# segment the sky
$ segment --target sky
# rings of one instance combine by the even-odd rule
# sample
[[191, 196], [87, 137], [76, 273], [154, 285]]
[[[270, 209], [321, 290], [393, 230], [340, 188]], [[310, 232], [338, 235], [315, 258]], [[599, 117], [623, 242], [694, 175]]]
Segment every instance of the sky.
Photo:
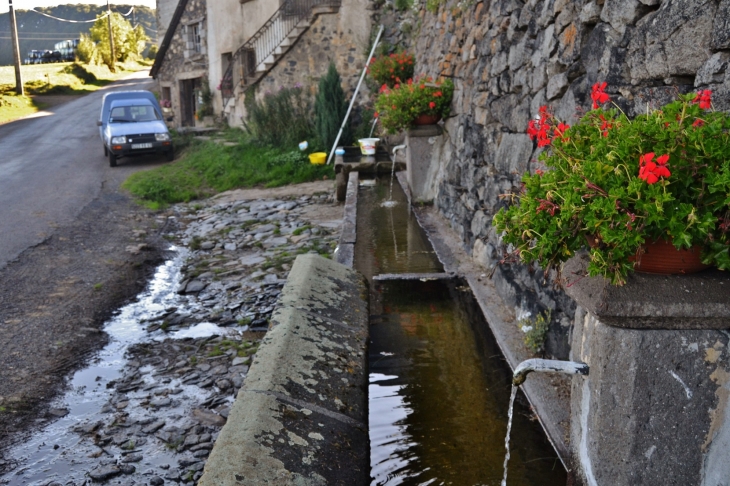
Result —
[[[13, 8], [16, 10], [26, 10], [38, 7], [48, 7], [67, 4], [89, 4], [106, 5], [106, 0], [72, 0], [59, 2], [58, 0], [13, 0]], [[146, 6], [153, 9], [157, 7], [155, 0], [108, 0], [111, 5], [117, 4], [136, 5]], [[0, 0], [0, 13], [6, 13], [9, 9], [9, 0]]]

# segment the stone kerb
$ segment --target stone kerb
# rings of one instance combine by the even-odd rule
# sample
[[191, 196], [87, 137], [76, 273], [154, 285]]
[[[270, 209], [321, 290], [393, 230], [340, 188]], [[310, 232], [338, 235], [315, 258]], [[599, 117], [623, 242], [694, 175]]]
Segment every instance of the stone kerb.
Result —
[[335, 484], [364, 485], [369, 482], [369, 459], [366, 390], [367, 380], [365, 354], [368, 324], [367, 286], [363, 277], [347, 267], [315, 255], [301, 255], [296, 259], [280, 298], [280, 306], [272, 318], [273, 327], [268, 333], [210, 455], [199, 486], [229, 486], [246, 484], [293, 485], [316, 485]]
[[441, 129], [438, 125], [425, 125], [407, 130], [405, 139], [406, 149], [407, 181], [413, 200], [419, 202], [430, 202], [434, 200], [438, 184], [438, 173], [440, 165], [441, 151], [444, 142]]
[[721, 326], [729, 327], [730, 295], [727, 291], [730, 281], [727, 275], [712, 271], [686, 276], [631, 275], [624, 287], [611, 286], [604, 278], [586, 277], [587, 254], [569, 261], [563, 268], [566, 291], [580, 306], [575, 319], [571, 359], [586, 362], [591, 367], [588, 377], [574, 377], [571, 396], [571, 452], [586, 485], [659, 485], [674, 484], [719, 485], [730, 476], [730, 464], [725, 459], [730, 442], [730, 357], [727, 349], [730, 335]]

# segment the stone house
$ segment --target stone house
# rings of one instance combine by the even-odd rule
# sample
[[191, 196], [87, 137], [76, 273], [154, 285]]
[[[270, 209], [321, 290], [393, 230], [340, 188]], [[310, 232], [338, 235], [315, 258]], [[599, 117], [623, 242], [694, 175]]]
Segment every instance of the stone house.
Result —
[[[244, 102], [247, 94], [260, 93], [301, 84], [314, 94], [319, 77], [325, 73], [330, 61], [335, 62], [347, 91], [352, 92], [358, 77], [364, 66], [370, 33], [372, 9], [370, 3], [353, 0], [285, 0], [281, 2], [268, 0], [222, 0], [215, 2], [200, 0], [179, 0], [171, 18], [151, 74], [158, 81], [162, 99], [171, 100], [175, 126], [193, 126], [202, 122], [193, 116], [203, 107], [206, 90], [211, 93], [210, 106], [213, 113], [233, 126], [241, 125], [245, 114]], [[168, 3], [175, 0], [158, 0], [158, 16], [170, 11]], [[159, 25], [167, 25], [161, 17]]]
[[[207, 89], [208, 79], [208, 54], [206, 10], [207, 6], [206, 0], [179, 0], [168, 25], [154, 64], [151, 69], [150, 75], [158, 81], [161, 103], [166, 116], [172, 116], [174, 125], [178, 127], [188, 127], [196, 125], [205, 104], [204, 95]], [[160, 5], [168, 0], [158, 0], [158, 18], [160, 13], [169, 10]], [[165, 106], [168, 101], [169, 107]]]

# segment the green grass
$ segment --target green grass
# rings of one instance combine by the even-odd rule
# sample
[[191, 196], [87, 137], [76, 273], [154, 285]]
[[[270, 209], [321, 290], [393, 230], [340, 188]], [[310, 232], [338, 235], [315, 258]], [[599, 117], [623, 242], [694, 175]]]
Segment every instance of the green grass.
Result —
[[[21, 66], [21, 74], [25, 90], [27, 96], [18, 96], [15, 92], [15, 72], [13, 66], [0, 66], [0, 123], [11, 121], [35, 113], [44, 108], [42, 95], [83, 95], [97, 90], [113, 81], [123, 77], [134, 71], [144, 69], [150, 63], [142, 62], [130, 62], [118, 66], [117, 73], [111, 73], [106, 66], [84, 65], [73, 63], [59, 63]], [[33, 99], [29, 95], [37, 95]]]
[[[227, 140], [235, 139], [240, 145], [228, 147], [209, 141], [189, 141], [182, 157], [175, 162], [147, 171], [133, 174], [123, 185], [147, 207], [158, 209], [174, 203], [201, 199], [230, 189], [255, 186], [275, 187], [321, 179], [325, 176], [332, 177], [333, 168], [329, 166], [317, 166], [310, 164], [305, 154], [301, 152], [263, 146], [255, 144], [241, 130], [231, 129], [224, 134]], [[180, 148], [176, 139], [176, 151]]]

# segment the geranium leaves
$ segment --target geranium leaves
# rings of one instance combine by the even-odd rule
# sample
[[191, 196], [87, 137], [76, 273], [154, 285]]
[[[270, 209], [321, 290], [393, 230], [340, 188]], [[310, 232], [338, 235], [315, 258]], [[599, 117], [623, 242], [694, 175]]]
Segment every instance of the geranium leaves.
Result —
[[[517, 203], [500, 210], [494, 218], [494, 225], [503, 235], [503, 241], [514, 246], [524, 262], [536, 261], [546, 268], [565, 261], [586, 244], [586, 238], [592, 241], [590, 275], [604, 275], [615, 284], [621, 284], [633, 267], [632, 258], [644, 241], [667, 238], [676, 246], [686, 248], [699, 244], [705, 247], [704, 259], [722, 268], [730, 268], [728, 246], [730, 230], [730, 119], [726, 113], [708, 111], [711, 93], [681, 95], [677, 101], [632, 119], [616, 108], [591, 110], [572, 128], [560, 127], [558, 137], [552, 128], [561, 126], [548, 109], [543, 109], [530, 127], [534, 140], [553, 138], [538, 158], [547, 171], [523, 175], [523, 192], [516, 195]], [[606, 103], [605, 86], [599, 83], [593, 101], [600, 105]], [[552, 129], [539, 137], [547, 119]]]

